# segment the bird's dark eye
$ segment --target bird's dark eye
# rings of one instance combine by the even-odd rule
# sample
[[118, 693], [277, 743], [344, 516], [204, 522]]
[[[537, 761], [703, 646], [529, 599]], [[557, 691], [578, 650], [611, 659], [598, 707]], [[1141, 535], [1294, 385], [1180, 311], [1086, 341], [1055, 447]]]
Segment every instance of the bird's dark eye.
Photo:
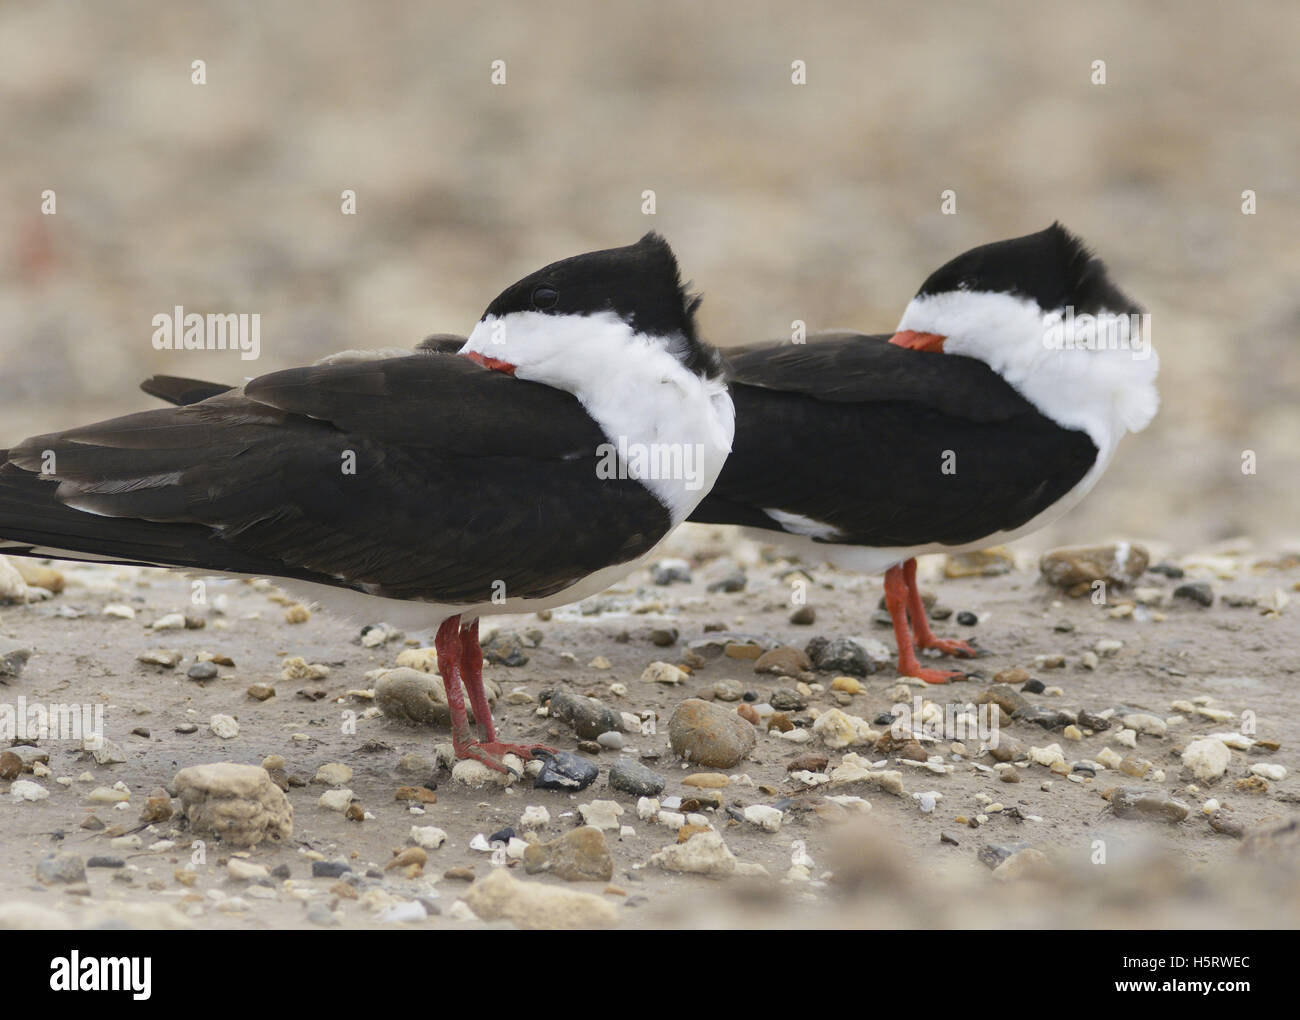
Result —
[[534, 289], [531, 298], [534, 307], [542, 310], [554, 307], [558, 300], [558, 293], [554, 288], [543, 285]]

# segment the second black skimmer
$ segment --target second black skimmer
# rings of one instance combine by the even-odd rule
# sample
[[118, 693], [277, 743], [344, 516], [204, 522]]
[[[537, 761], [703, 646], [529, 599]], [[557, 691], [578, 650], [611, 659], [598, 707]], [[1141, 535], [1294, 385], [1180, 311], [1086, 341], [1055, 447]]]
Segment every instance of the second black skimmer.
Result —
[[1058, 223], [1042, 232], [969, 250], [931, 275], [907, 307], [893, 335], [823, 334], [800, 344], [759, 345], [728, 354], [738, 429], [733, 451], [714, 489], [690, 517], [696, 522], [744, 525], [761, 541], [779, 540], [804, 555], [867, 573], [885, 572], [885, 597], [898, 645], [899, 673], [938, 684], [961, 674], [921, 667], [916, 647], [965, 656], [976, 652], [967, 642], [940, 640], [930, 629], [916, 580], [916, 555], [974, 550], [1029, 534], [1063, 514], [1081, 500], [1101, 476], [1123, 435], [1145, 428], [1157, 410], [1157, 361], [1140, 309], [1111, 282], [1102, 263]]
[[[274, 372], [235, 387], [157, 376], [145, 388], [178, 404], [26, 440], [0, 455], [0, 553], [177, 567], [193, 572], [276, 577], [291, 591], [348, 615], [380, 618], [413, 629], [439, 623], [435, 645], [451, 713], [454, 752], [501, 770], [506, 752], [528, 757], [534, 748], [498, 741], [482, 683], [478, 622], [482, 615], [540, 610], [583, 599], [631, 572], [690, 511], [712, 486], [731, 447], [734, 419], [719, 357], [695, 332], [696, 299], [685, 291], [668, 242], [651, 233], [636, 244], [557, 261], [507, 288], [490, 304], [457, 357], [418, 355], [368, 357], [356, 352], [307, 367]], [[461, 682], [475, 711], [479, 739], [471, 737]]]

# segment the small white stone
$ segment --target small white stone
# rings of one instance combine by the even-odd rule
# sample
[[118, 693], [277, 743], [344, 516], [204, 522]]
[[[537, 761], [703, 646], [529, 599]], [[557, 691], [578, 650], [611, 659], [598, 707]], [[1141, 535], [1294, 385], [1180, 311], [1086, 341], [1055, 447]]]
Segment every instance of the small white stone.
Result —
[[662, 825], [671, 829], [680, 829], [686, 822], [685, 816], [680, 813], [662, 810], [660, 810], [657, 816], [657, 822]]
[[238, 722], [232, 716], [221, 714], [215, 714], [210, 718], [209, 727], [211, 732], [220, 739], [231, 739], [237, 736], [239, 732]]
[[637, 814], [639, 819], [643, 821], [652, 821], [659, 814], [660, 808], [659, 801], [653, 798], [645, 797], [640, 797], [637, 802]]
[[353, 792], [347, 788], [326, 790], [318, 799], [318, 806], [325, 809], [338, 812], [345, 812], [353, 799]]
[[134, 619], [136, 614], [134, 608], [127, 604], [113, 603], [105, 606], [101, 612], [101, 615], [124, 619]]
[[1191, 741], [1185, 747], [1182, 754], [1183, 765], [1188, 768], [1199, 781], [1209, 781], [1224, 775], [1231, 761], [1231, 752], [1225, 743], [1212, 737], [1208, 737]]
[[530, 805], [525, 807], [520, 819], [519, 826], [521, 830], [526, 830], [542, 828], [548, 825], [550, 821], [549, 811], [542, 805]]
[[433, 826], [411, 826], [410, 837], [416, 845], [425, 849], [437, 849], [442, 846], [447, 839], [447, 834], [443, 829]]
[[624, 812], [623, 807], [615, 801], [609, 800], [595, 800], [588, 804], [580, 805], [578, 810], [585, 824], [592, 826], [603, 831], [617, 831], [620, 826], [619, 818]]
[[154, 622], [149, 628], [153, 630], [175, 630], [184, 629], [185, 625], [185, 616], [180, 613], [172, 613], [165, 615]]
[[1285, 766], [1279, 764], [1263, 763], [1257, 763], [1252, 766], [1250, 770], [1252, 774], [1274, 781], [1280, 781], [1286, 778], [1287, 770]]
[[493, 848], [484, 833], [477, 833], [471, 840], [469, 844], [469, 849], [481, 852], [491, 852]]
[[683, 683], [687, 678], [687, 674], [677, 667], [663, 661], [656, 661], [647, 666], [641, 675], [641, 681], [671, 685], [677, 685]]
[[752, 824], [762, 827], [766, 832], [775, 833], [779, 831], [783, 817], [783, 812], [776, 808], [766, 805], [752, 805], [744, 809], [744, 818]]
[[17, 780], [10, 785], [10, 795], [13, 800], [22, 800], [33, 802], [49, 798], [49, 791], [37, 783], [26, 780]]
[[1115, 735], [1114, 739], [1119, 744], [1132, 748], [1136, 748], [1137, 744], [1137, 736], [1136, 731], [1130, 728], [1121, 728]]

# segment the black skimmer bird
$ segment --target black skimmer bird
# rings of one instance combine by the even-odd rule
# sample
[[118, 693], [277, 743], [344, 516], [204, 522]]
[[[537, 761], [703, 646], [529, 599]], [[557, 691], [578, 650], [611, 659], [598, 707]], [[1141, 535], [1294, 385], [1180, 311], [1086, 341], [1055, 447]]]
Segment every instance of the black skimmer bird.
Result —
[[693, 521], [747, 526], [760, 541], [774, 536], [801, 554], [867, 573], [885, 572], [885, 597], [898, 645], [900, 674], [940, 683], [962, 674], [921, 667], [916, 647], [967, 657], [977, 651], [966, 642], [938, 639], [930, 629], [916, 580], [916, 555], [974, 550], [1032, 533], [1076, 505], [1096, 483], [1125, 433], [1145, 428], [1157, 410], [1157, 360], [1141, 310], [1111, 282], [1102, 263], [1058, 223], [1041, 232], [968, 250], [930, 276], [907, 307], [893, 335], [823, 334], [800, 344], [759, 345], [727, 353], [738, 424], [735, 446], [714, 489], [690, 517]]
[[[733, 440], [734, 414], [717, 353], [699, 339], [693, 318], [699, 300], [683, 289], [675, 256], [663, 238], [649, 233], [636, 244], [557, 261], [507, 288], [491, 303], [456, 358], [411, 352], [375, 357], [353, 352], [312, 366], [274, 372], [233, 387], [168, 377], [151, 378], [143, 387], [175, 405], [25, 440], [0, 456], [0, 553], [176, 567], [193, 572], [272, 577], [297, 594], [345, 614], [383, 619], [413, 629], [439, 623], [435, 644], [450, 707], [455, 753], [503, 770], [501, 755], [545, 749], [498, 742], [483, 686], [478, 621], [483, 615], [541, 610], [586, 598], [634, 569], [696, 505], [716, 479]], [[475, 712], [479, 739], [471, 738], [461, 683]]]

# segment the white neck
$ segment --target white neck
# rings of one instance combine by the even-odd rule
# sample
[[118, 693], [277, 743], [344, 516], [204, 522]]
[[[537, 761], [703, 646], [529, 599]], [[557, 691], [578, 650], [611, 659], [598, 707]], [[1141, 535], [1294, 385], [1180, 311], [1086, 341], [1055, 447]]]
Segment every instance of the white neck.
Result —
[[471, 334], [461, 353], [475, 352], [514, 364], [516, 377], [549, 385], [575, 394], [610, 442], [605, 463], [624, 477], [638, 478], [666, 507], [674, 526], [685, 519], [713, 486], [730, 451], [734, 433], [734, 408], [724, 380], [707, 380], [686, 368], [668, 349], [676, 339], [638, 334], [617, 314], [608, 311], [589, 315], [547, 315], [536, 312], [515, 312], [482, 320]]
[[1146, 330], [1120, 338], [1093, 328], [1096, 321], [1058, 311], [1045, 313], [1034, 300], [1003, 293], [959, 291], [917, 297], [909, 304], [897, 328], [944, 335], [944, 354], [974, 357], [987, 363], [1043, 414], [1065, 427], [1086, 431], [1106, 459], [1125, 433], [1139, 431], [1149, 423], [1159, 405], [1155, 382], [1159, 360], [1150, 343], [1149, 317], [1141, 317]]

